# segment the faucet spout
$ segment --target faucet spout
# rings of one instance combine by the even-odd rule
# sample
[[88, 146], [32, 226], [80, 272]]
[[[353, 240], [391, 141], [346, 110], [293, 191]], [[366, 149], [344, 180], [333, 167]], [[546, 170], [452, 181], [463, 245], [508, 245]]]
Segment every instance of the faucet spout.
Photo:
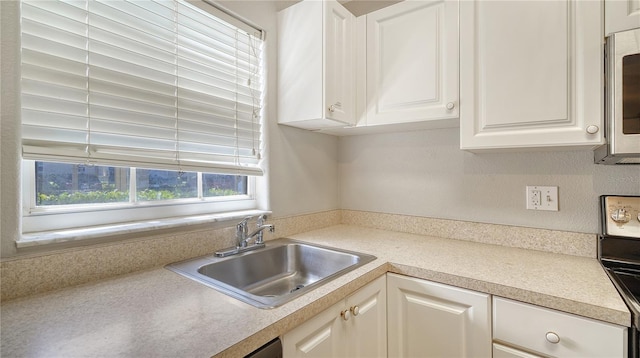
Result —
[[[275, 232], [275, 227], [271, 224], [264, 224], [264, 222], [267, 218], [266, 215], [259, 215], [257, 222], [257, 229], [249, 234], [248, 231], [248, 222], [252, 217], [246, 217], [236, 225], [236, 246], [228, 248], [215, 252], [216, 257], [225, 257], [238, 254], [257, 249], [264, 248], [265, 244], [263, 240], [263, 233], [266, 228], [271, 232]], [[248, 245], [248, 242], [252, 239], [254, 239], [254, 245]]]
[[275, 228], [274, 225], [270, 224], [265, 224], [260, 226], [255, 230], [255, 231], [248, 235], [247, 239], [245, 240], [247, 241], [255, 237], [255, 244], [259, 244], [263, 243], [263, 230], [268, 229], [271, 233], [275, 232]]
[[267, 217], [265, 215], [259, 215], [257, 222], [257, 229], [249, 234], [248, 226], [248, 222], [251, 218], [250, 216], [246, 217], [240, 222], [236, 226], [236, 249], [243, 249], [247, 248], [247, 245], [250, 240], [255, 238], [254, 246], [257, 245], [263, 245], [263, 232], [266, 228], [271, 232], [275, 231], [274, 225], [270, 224], [263, 224]]

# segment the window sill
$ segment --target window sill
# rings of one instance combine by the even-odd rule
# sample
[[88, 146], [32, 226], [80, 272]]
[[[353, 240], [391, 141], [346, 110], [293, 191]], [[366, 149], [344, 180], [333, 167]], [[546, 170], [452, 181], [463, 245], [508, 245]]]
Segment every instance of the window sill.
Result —
[[247, 210], [240, 211], [183, 217], [150, 220], [137, 222], [70, 229], [45, 232], [24, 233], [16, 245], [18, 249], [25, 248], [43, 247], [43, 246], [63, 243], [76, 242], [108, 236], [131, 234], [153, 230], [174, 228], [195, 225], [228, 221], [236, 220], [240, 220], [248, 216], [257, 216], [263, 214], [268, 214], [271, 212], [260, 210]]

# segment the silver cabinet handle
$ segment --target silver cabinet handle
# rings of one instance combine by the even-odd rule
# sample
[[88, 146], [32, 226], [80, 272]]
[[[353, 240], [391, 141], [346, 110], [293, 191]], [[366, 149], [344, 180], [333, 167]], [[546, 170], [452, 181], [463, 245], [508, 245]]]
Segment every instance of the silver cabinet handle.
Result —
[[547, 332], [546, 335], [546, 340], [551, 343], [554, 344], [556, 344], [560, 342], [560, 338], [557, 333], [551, 332]]
[[586, 132], [590, 134], [594, 134], [598, 132], [599, 131], [599, 127], [595, 125], [590, 125], [586, 128]]

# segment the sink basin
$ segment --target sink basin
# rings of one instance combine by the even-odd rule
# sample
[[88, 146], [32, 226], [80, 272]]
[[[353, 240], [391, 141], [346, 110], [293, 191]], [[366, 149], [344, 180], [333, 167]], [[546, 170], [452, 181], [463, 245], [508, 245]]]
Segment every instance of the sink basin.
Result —
[[374, 260], [375, 256], [316, 245], [288, 239], [280, 239], [267, 242], [265, 248], [223, 258], [208, 256], [166, 265], [166, 268], [211, 287], [231, 296], [260, 308], [271, 308], [279, 306], [345, 273]]

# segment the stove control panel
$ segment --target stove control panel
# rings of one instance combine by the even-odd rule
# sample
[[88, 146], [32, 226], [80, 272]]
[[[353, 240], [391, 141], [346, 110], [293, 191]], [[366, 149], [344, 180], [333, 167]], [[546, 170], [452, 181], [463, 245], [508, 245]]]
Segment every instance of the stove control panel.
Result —
[[640, 239], [640, 196], [604, 196], [602, 212], [604, 216], [603, 218], [604, 232], [605, 235], [638, 238]]

